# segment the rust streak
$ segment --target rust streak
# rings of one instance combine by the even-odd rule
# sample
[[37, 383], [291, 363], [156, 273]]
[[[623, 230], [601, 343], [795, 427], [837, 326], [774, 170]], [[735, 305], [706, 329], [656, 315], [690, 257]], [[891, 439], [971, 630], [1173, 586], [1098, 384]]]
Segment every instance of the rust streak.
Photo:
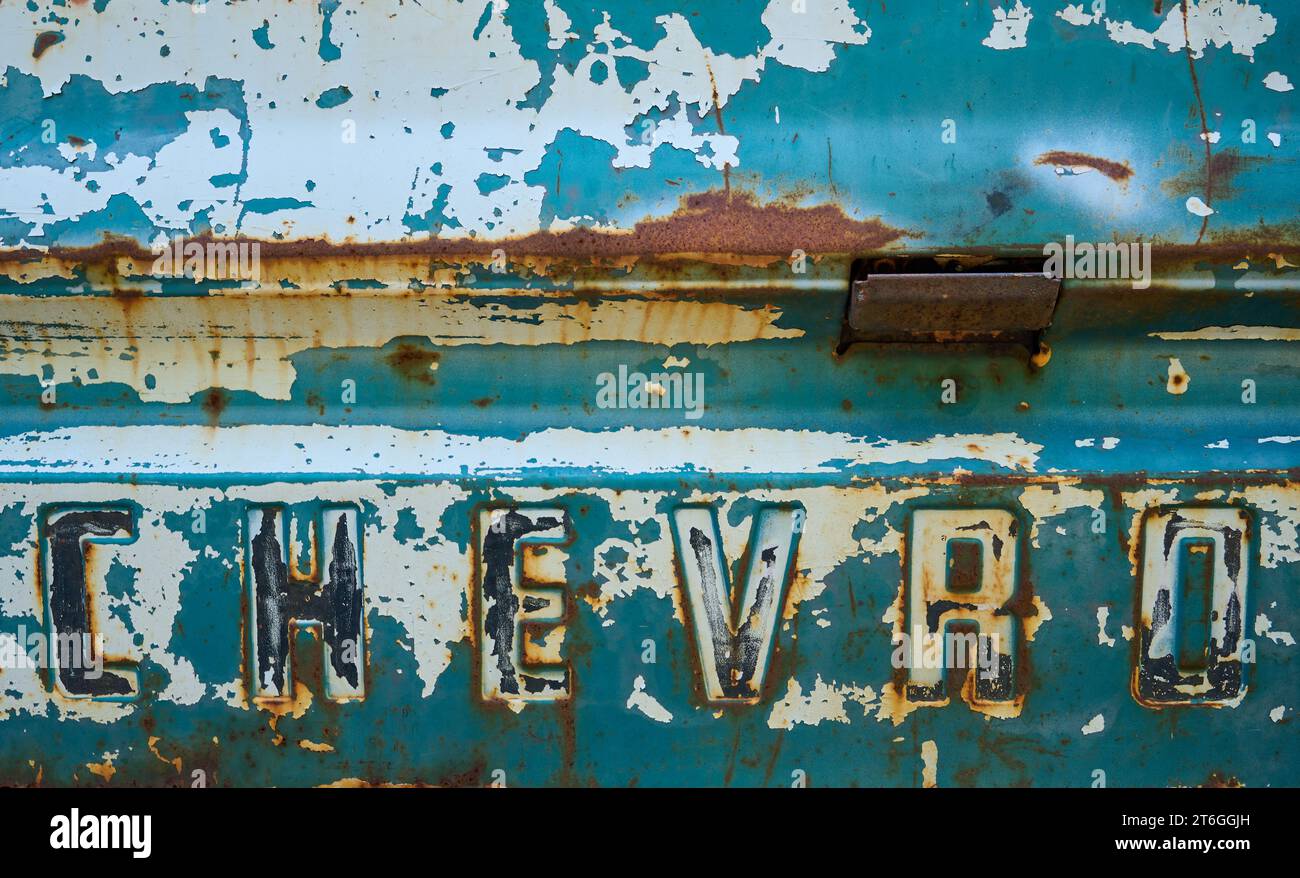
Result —
[[[1179, 0], [1183, 22], [1184, 50], [1187, 59], [1193, 89], [1197, 102], [1201, 124], [1202, 136], [1205, 146], [1206, 177], [1204, 204], [1213, 206], [1213, 177], [1212, 150], [1206, 113], [1193, 58], [1190, 47], [1187, 0]], [[1195, 243], [1200, 244], [1208, 227], [1209, 215], [1202, 217], [1202, 222]]]
[[[706, 60], [706, 68], [709, 74], [714, 112], [719, 134], [725, 135], [725, 126], [723, 120], [715, 77], [710, 64]], [[730, 163], [723, 163], [724, 186], [725, 192], [730, 196]]]
[[[514, 259], [527, 256], [593, 260], [632, 256], [651, 256], [673, 254], [726, 254], [734, 256], [787, 256], [794, 248], [818, 254], [845, 253], [856, 254], [878, 249], [906, 235], [920, 234], [888, 225], [877, 217], [860, 220], [849, 217], [839, 205], [829, 204], [804, 207], [781, 201], [760, 202], [752, 192], [712, 190], [684, 196], [671, 215], [642, 220], [629, 230], [612, 231], [577, 227], [559, 232], [539, 231], [520, 236], [496, 238], [465, 238], [367, 243], [313, 239], [258, 241], [262, 260], [329, 256], [359, 260], [392, 256], [449, 257], [490, 257], [494, 249], [503, 248]], [[90, 247], [50, 247], [47, 252], [29, 248], [0, 251], [0, 264], [43, 257], [83, 263], [109, 262], [120, 257], [151, 263], [157, 255], [133, 239], [117, 237]], [[215, 238], [196, 236], [187, 240], [204, 245], [210, 242], [254, 241], [250, 238]]]
[[1120, 183], [1126, 183], [1133, 174], [1132, 168], [1127, 164], [1078, 152], [1054, 150], [1039, 155], [1035, 160], [1035, 165], [1048, 165], [1068, 167], [1089, 167]]

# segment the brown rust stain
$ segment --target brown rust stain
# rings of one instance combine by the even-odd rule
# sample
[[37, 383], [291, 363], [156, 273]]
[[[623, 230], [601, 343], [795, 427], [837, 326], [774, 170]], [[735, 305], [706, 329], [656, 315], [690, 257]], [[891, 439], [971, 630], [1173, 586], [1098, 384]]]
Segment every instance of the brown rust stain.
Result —
[[61, 34], [56, 31], [44, 31], [37, 35], [32, 50], [32, 58], [38, 59], [51, 47], [59, 42]]
[[[709, 75], [714, 113], [719, 135], [725, 135], [725, 127], [722, 114], [716, 80], [711, 64], [706, 60], [705, 64]], [[725, 191], [729, 197], [731, 191], [730, 182], [730, 163], [723, 163], [724, 187]]]
[[222, 387], [212, 387], [203, 394], [201, 406], [213, 425], [218, 422], [229, 403], [229, 395]]
[[[257, 241], [263, 265], [270, 259], [332, 257], [359, 260], [398, 256], [427, 257], [490, 257], [497, 248], [505, 250], [512, 260], [528, 256], [587, 260], [677, 254], [727, 254], [733, 256], [769, 256], [785, 258], [796, 248], [811, 254], [859, 254], [877, 250], [905, 236], [919, 237], [920, 232], [892, 227], [877, 217], [856, 220], [836, 204], [800, 206], [787, 199], [762, 202], [751, 192], [714, 189], [683, 196], [673, 214], [638, 221], [630, 230], [567, 229], [561, 232], [539, 231], [513, 237], [442, 239], [366, 243], [315, 239]], [[28, 248], [0, 251], [0, 264], [46, 258], [78, 264], [111, 263], [124, 258], [151, 264], [156, 256], [146, 247], [131, 238], [107, 235], [103, 243], [87, 247], [52, 247], [45, 251]], [[191, 243], [255, 242], [253, 238], [214, 238], [196, 235]]]
[[1034, 161], [1034, 165], [1048, 165], [1066, 167], [1088, 167], [1101, 173], [1116, 182], [1125, 183], [1133, 176], [1133, 169], [1127, 164], [1083, 153], [1063, 150], [1053, 150], [1040, 154]]
[[[1203, 195], [1207, 204], [1211, 204], [1210, 197], [1211, 190], [1219, 198], [1230, 198], [1239, 193], [1233, 182], [1239, 174], [1253, 171], [1273, 161], [1271, 155], [1253, 156], [1244, 155], [1235, 147], [1230, 147], [1213, 154], [1207, 154], [1204, 167], [1191, 168], [1161, 182], [1161, 189], [1171, 196], [1184, 197], [1191, 195]], [[1174, 156], [1190, 162], [1194, 157], [1192, 151], [1183, 148]]]
[[404, 342], [398, 344], [392, 352], [385, 357], [385, 361], [391, 368], [405, 379], [431, 385], [436, 382], [432, 371], [442, 356], [439, 352], [414, 344]]

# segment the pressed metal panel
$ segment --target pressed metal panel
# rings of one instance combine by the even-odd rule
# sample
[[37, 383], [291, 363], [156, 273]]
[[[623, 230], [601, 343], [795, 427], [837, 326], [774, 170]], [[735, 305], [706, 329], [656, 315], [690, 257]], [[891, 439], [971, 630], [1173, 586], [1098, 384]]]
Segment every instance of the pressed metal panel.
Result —
[[[144, 2], [0, 3], [0, 783], [50, 785], [860, 785], [911, 786], [1300, 784], [1296, 750], [1300, 405], [1294, 11], [1283, 2], [1088, 3], [614, 2]], [[1061, 284], [1032, 275], [1032, 312], [962, 309], [990, 265], [1051, 259]], [[877, 278], [905, 276], [885, 312], [851, 296]]]

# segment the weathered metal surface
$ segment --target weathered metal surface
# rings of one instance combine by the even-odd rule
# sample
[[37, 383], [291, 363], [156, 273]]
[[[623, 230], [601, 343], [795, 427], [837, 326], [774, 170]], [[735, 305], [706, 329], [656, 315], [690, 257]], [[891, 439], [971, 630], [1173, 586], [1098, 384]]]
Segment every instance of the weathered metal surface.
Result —
[[[0, 635], [101, 634], [104, 674], [90, 679], [70, 656], [0, 666], [0, 781], [47, 784], [694, 784], [1067, 785], [1300, 784], [1293, 738], [1300, 516], [1294, 138], [1295, 16], [1280, 3], [1243, 2], [1048, 4], [725, 3], [674, 10], [650, 3], [501, 2], [0, 4], [0, 109]], [[1065, 240], [1150, 245], [1146, 279], [1068, 272], [1033, 370], [1002, 352], [842, 343], [855, 259], [1038, 257]], [[926, 636], [975, 636], [939, 652], [971, 658], [962, 670], [926, 664]]]

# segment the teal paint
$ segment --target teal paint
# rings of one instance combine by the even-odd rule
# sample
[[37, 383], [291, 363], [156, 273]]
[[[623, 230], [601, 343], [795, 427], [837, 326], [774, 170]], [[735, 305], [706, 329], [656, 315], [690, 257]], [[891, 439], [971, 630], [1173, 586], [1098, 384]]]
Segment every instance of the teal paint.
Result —
[[[965, 454], [893, 462], [813, 461], [735, 455], [736, 472], [685, 466], [623, 474], [585, 465], [430, 473], [395, 449], [356, 446], [354, 463], [379, 461], [383, 474], [130, 470], [96, 476], [59, 473], [57, 459], [79, 453], [49, 440], [36, 460], [0, 459], [0, 472], [46, 460], [47, 472], [0, 477], [0, 558], [21, 560], [0, 604], [0, 634], [40, 622], [20, 607], [36, 595], [35, 506], [11, 498], [69, 486], [131, 503], [142, 489], [202, 489], [205, 532], [193, 532], [190, 512], [138, 509], [195, 554], [185, 569], [129, 568], [106, 547], [101, 597], [135, 649], [132, 608], [152, 577], [177, 573], [177, 604], [166, 655], [185, 662], [206, 688], [193, 705], [158, 697], [186, 669], [149, 658], [140, 665], [143, 699], [107, 724], [18, 708], [0, 721], [0, 781], [32, 783], [32, 740], [58, 740], [37, 759], [45, 784], [102, 784], [85, 767], [114, 752], [115, 784], [187, 784], [196, 768], [217, 785], [308, 785], [355, 777], [368, 782], [487, 784], [498, 767], [512, 784], [785, 785], [796, 768], [814, 785], [920, 785], [919, 741], [936, 742], [940, 785], [1088, 785], [1100, 767], [1112, 786], [1206, 783], [1214, 774], [1254, 785], [1300, 784], [1291, 725], [1300, 694], [1294, 648], [1255, 630], [1260, 612], [1285, 633], [1298, 628], [1294, 561], [1250, 556], [1246, 631], [1260, 650], [1241, 706], [1219, 710], [1143, 708], [1131, 695], [1135, 590], [1122, 498], [1155, 481], [1176, 504], [1195, 504], [1199, 493], [1296, 479], [1296, 443], [1259, 441], [1295, 432], [1296, 341], [1171, 341], [1150, 335], [1220, 325], [1295, 327], [1295, 269], [1265, 258], [1268, 246], [1249, 246], [1249, 277], [1222, 253], [1158, 277], [1202, 289], [1145, 291], [1068, 282], [1051, 330], [1052, 361], [1034, 372], [1017, 353], [865, 346], [837, 355], [850, 258], [826, 257], [793, 280], [787, 267], [679, 260], [665, 278], [651, 259], [543, 274], [514, 262], [500, 275], [481, 262], [432, 259], [408, 289], [381, 289], [360, 258], [309, 290], [278, 276], [262, 280], [301, 297], [304, 315], [338, 305], [322, 291], [467, 299], [496, 322], [501, 335], [462, 345], [456, 328], [423, 319], [379, 346], [321, 343], [284, 355], [295, 374], [286, 398], [223, 386], [219, 370], [181, 403], [146, 401], [170, 366], [140, 361], [140, 387], [86, 373], [57, 383], [57, 404], [39, 404], [47, 369], [8, 371], [44, 359], [44, 339], [5, 335], [0, 363], [0, 439], [77, 427], [325, 428], [389, 427], [513, 441], [548, 430], [681, 430], [681, 411], [597, 408], [595, 375], [620, 366], [649, 373], [674, 356], [705, 377], [704, 429], [840, 432], [864, 444], [1011, 433], [1040, 448], [1034, 474]], [[997, 52], [981, 46], [988, 9], [919, 2], [882, 11], [857, 4], [873, 35], [865, 46], [840, 46], [824, 74], [769, 63], [722, 108], [726, 130], [740, 139], [734, 189], [827, 204], [913, 232], [890, 246], [913, 251], [1036, 249], [1044, 240], [1156, 239], [1161, 247], [1194, 241], [1199, 225], [1167, 183], [1198, 178], [1203, 155], [1189, 116], [1196, 104], [1183, 54], [1113, 44], [1099, 28], [1076, 29], [1039, 8], [1025, 49]], [[673, 540], [665, 518], [677, 505], [720, 493], [719, 519], [744, 533], [761, 504], [819, 487], [846, 496], [865, 486], [924, 490], [920, 496], [844, 523], [854, 541], [887, 542], [919, 507], [1000, 508], [1028, 519], [1018, 494], [1030, 479], [1102, 492], [1109, 528], [1097, 535], [1090, 508], [1071, 508], [1022, 536], [1024, 583], [1053, 613], [1025, 646], [1027, 699], [1019, 717], [991, 720], [961, 704], [915, 710], [898, 726], [847, 700], [846, 719], [774, 730], [768, 723], [790, 680], [879, 687], [889, 678], [890, 628], [881, 622], [903, 579], [899, 552], [855, 552], [819, 575], [823, 590], [778, 627], [776, 654], [759, 704], [715, 711], [702, 701], [694, 645], [668, 597], [644, 586], [673, 579], [671, 566], [638, 567], [638, 551]], [[384, 496], [359, 502], [367, 559], [402, 549], [419, 559], [396, 585], [466, 621], [474, 513], [483, 505], [545, 500], [569, 511], [575, 531], [564, 566], [574, 701], [512, 711], [477, 701], [476, 647], [455, 632], [437, 644], [448, 656], [430, 692], [411, 630], [377, 601], [367, 609], [367, 698], [343, 705], [324, 698], [319, 640], [298, 636], [293, 674], [314, 696], [304, 713], [277, 718], [245, 700], [240, 532], [249, 484], [283, 493], [300, 544], [321, 501], [288, 499], [294, 488]], [[126, 92], [77, 73], [47, 98], [35, 76], [9, 66], [1, 93], [0, 167], [107, 172], [109, 149], [153, 159], [188, 132], [187, 112], [226, 110], [238, 123], [239, 170], [199, 175], [223, 192], [186, 229], [249, 234], [244, 218], [345, 210], [324, 178], [248, 189], [251, 151], [300, 149], [317, 131], [273, 135], [248, 121], [259, 96], [239, 80], [157, 84]], [[565, 128], [522, 170], [516, 146], [491, 146], [484, 196], [515, 182], [538, 188], [538, 227], [612, 225], [624, 229], [671, 213], [684, 195], [722, 188], [723, 175], [688, 150], [658, 145], [647, 168], [613, 168], [615, 146]], [[412, 127], [425, 106], [473, 84], [411, 80], [412, 112], [378, 122], [425, 138], [428, 153], [403, 202], [363, 204], [358, 217], [401, 216], [405, 238], [465, 231], [451, 183], [467, 158], [447, 149], [495, 113], [540, 110], [553, 95], [555, 75], [583, 58], [600, 10], [559, 0], [580, 38], [550, 50], [540, 3], [481, 9], [480, 38], [507, 26], [539, 77], [522, 100]], [[1241, 235], [1294, 220], [1296, 173], [1268, 141], [1233, 143], [1239, 116], [1296, 143], [1286, 98], [1258, 83], [1296, 55], [1293, 19], [1274, 3], [1280, 30], [1248, 59], [1214, 48], [1196, 66], [1207, 111], [1224, 113], [1216, 155], [1235, 148], [1241, 165], [1215, 200], [1212, 233]], [[792, 337], [696, 344], [627, 337], [586, 341], [575, 317], [574, 344], [507, 344], [510, 329], [543, 324], [543, 307], [603, 306], [662, 297], [780, 312], [772, 324]], [[114, 234], [147, 243], [180, 230], [162, 225], [146, 198], [116, 193], [101, 208], [44, 225], [44, 245], [91, 246]], [[0, 281], [0, 312], [15, 299], [48, 298], [48, 324], [100, 339], [54, 296], [114, 294], [94, 266], [80, 265], [72, 276]], [[712, 51], [742, 57], [767, 43], [760, 3], [720, 3], [692, 18], [693, 33]], [[1032, 131], [1046, 149], [1085, 149], [1134, 169], [1126, 190], [1092, 173], [1058, 175], [1013, 140]], [[625, 3], [611, 10], [616, 25], [643, 49], [662, 39], [667, 3]], [[321, 2], [320, 63], [343, 61], [343, 3]], [[191, 306], [230, 285], [160, 277], [147, 292]], [[599, 564], [629, 590], [597, 613], [588, 602]], [[637, 677], [674, 719], [660, 724], [626, 706]], [[611, 508], [610, 490], [661, 493], [642, 517]], [[458, 493], [444, 510], [430, 510], [400, 494], [431, 483]], [[28, 242], [39, 217], [0, 214], [3, 244]], [[1257, 532], [1285, 533], [1292, 520], [1284, 509], [1252, 505]], [[276, 65], [288, 42], [271, 43], [265, 21], [249, 64]], [[652, 73], [621, 57], [607, 71], [627, 90]], [[625, 127], [629, 142], [676, 113], [672, 102]], [[20, 699], [19, 669], [0, 670], [0, 712]], [[1165, 390], [1171, 356], [1192, 376], [1186, 395]], [[70, 134], [100, 146], [69, 161], [57, 150]], [[235, 133], [202, 122], [201, 138], [223, 150]], [[1112, 3], [1144, 26], [1155, 26], [1148, 5]], [[434, 289], [433, 270], [457, 268], [457, 290]], [[1113, 648], [1098, 644], [1097, 607], [1107, 607]], [[941, 119], [956, 120], [959, 148], [939, 141]], [[359, 14], [346, 19], [356, 35], [381, 26]], [[1242, 403], [1242, 379], [1259, 382], [1259, 402]], [[957, 381], [958, 402], [939, 402], [943, 379]], [[698, 133], [715, 133], [712, 113], [689, 120]], [[1083, 736], [1079, 728], [1100, 712], [1106, 731]], [[39, 140], [44, 117], [62, 133], [55, 144]], [[233, 227], [211, 221], [222, 205], [235, 208]], [[844, 510], [808, 505], [812, 524]], [[724, 544], [734, 579], [743, 546]], [[1109, 195], [1095, 203], [1078, 196], [1077, 183]], [[657, 662], [641, 663], [643, 640], [655, 641]], [[357, 382], [357, 402], [340, 399], [345, 380]], [[248, 448], [246, 467], [275, 448]], [[300, 748], [301, 740], [330, 744], [324, 754]], [[634, 436], [650, 463], [657, 445]], [[395, 369], [403, 355], [425, 368]], [[1274, 235], [1292, 253], [1293, 233]]]

